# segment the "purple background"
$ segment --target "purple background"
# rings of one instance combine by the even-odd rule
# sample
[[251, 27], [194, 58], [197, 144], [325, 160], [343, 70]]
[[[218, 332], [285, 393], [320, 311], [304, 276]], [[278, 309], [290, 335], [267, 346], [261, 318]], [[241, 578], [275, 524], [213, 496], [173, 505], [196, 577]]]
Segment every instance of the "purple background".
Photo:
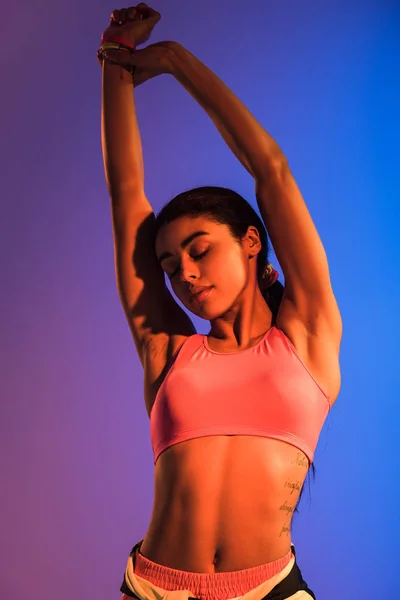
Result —
[[[114, 5], [86, 0], [55, 3], [44, 1], [3, 5], [1, 68], [1, 215], [0, 234], [1, 268], [1, 448], [1, 548], [0, 597], [5, 600], [121, 599], [119, 590], [130, 548], [146, 534], [153, 503], [153, 461], [143, 397], [143, 374], [116, 289], [110, 209], [103, 169], [100, 132], [101, 72], [95, 54]], [[396, 555], [399, 532], [399, 324], [399, 45], [400, 13], [398, 1], [252, 1], [159, 1], [153, 6], [163, 14], [150, 42], [173, 38], [185, 45], [224, 80], [282, 146], [327, 250], [334, 290], [345, 322], [341, 359], [343, 381], [341, 394], [323, 430], [316, 456], [317, 478], [305, 495], [292, 528], [301, 570], [319, 600], [395, 598], [400, 591], [400, 578]], [[161, 76], [136, 90], [138, 116], [143, 140], [147, 194], [156, 212], [176, 193], [198, 185], [224, 185], [239, 191], [256, 207], [252, 179], [229, 150], [206, 114], [172, 76]], [[199, 333], [208, 333], [209, 323], [192, 317]]]

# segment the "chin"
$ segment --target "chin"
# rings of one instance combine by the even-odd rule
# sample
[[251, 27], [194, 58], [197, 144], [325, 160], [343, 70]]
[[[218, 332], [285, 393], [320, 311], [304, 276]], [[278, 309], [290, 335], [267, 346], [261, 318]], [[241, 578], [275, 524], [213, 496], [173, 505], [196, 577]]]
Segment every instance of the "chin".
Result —
[[202, 306], [195, 310], [194, 311], [193, 307], [188, 308], [191, 313], [204, 320], [208, 321], [212, 321], [217, 319], [221, 317], [224, 313], [219, 310], [214, 309], [210, 307]]

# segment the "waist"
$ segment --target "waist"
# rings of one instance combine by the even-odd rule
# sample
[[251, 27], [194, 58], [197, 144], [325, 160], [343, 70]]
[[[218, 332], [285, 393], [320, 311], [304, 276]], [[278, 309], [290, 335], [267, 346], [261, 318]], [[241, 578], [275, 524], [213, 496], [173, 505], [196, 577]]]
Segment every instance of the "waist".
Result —
[[250, 568], [277, 560], [289, 552], [291, 541], [291, 523], [296, 500], [290, 500], [290, 490], [284, 491], [283, 497], [275, 495], [269, 496], [267, 486], [261, 490], [259, 485], [245, 485], [241, 487], [239, 481], [235, 487], [227, 483], [224, 494], [217, 493], [210, 487], [175, 486], [170, 489], [164, 488], [165, 496], [160, 504], [155, 501], [149, 526], [143, 542], [142, 553], [154, 562], [179, 570], [195, 572], [212, 573], [234, 571]]
[[[240, 527], [228, 537], [215, 540], [215, 536], [196, 528], [182, 529], [174, 532], [168, 527], [154, 532], [149, 527], [141, 546], [141, 552], [148, 560], [174, 570], [196, 573], [211, 574], [219, 574], [253, 569], [262, 565], [274, 563], [289, 554], [292, 542], [289, 530], [284, 536], [264, 537], [258, 532], [248, 530], [244, 532]], [[265, 579], [269, 576], [264, 572]]]

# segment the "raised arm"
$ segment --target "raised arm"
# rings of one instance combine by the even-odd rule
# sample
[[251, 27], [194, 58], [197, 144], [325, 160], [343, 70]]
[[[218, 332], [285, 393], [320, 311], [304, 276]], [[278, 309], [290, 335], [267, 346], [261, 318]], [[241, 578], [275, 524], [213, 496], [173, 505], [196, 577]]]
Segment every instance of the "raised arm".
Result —
[[[142, 144], [137, 120], [132, 76], [123, 68], [105, 61], [103, 66], [102, 85], [102, 104], [101, 121], [102, 147], [105, 175], [108, 191], [113, 199], [121, 201], [120, 195], [124, 190], [137, 193], [136, 202], [143, 202], [144, 190], [144, 176]], [[147, 209], [150, 205], [146, 204]]]
[[[157, 351], [157, 366], [164, 360], [164, 350], [175, 335], [193, 335], [193, 326], [188, 316], [174, 300], [167, 287], [162, 269], [157, 259], [154, 246], [154, 211], [144, 192], [144, 174], [141, 138], [137, 121], [132, 76], [123, 67], [110, 63], [106, 58], [102, 66], [102, 110], [101, 119], [103, 156], [106, 181], [111, 200], [115, 265], [118, 292], [134, 339], [137, 351], [145, 371], [146, 386], [153, 385], [159, 374], [154, 366], [153, 354], [147, 352], [150, 342]], [[129, 22], [121, 31], [124, 37], [134, 33]], [[149, 17], [156, 23], [157, 15]], [[146, 27], [146, 20], [141, 24]]]
[[[128, 202], [132, 203], [132, 197], [135, 197], [134, 206], [139, 210], [151, 210], [151, 206], [144, 197], [144, 174], [142, 144], [136, 113], [135, 96], [132, 75], [120, 65], [104, 60], [102, 65], [103, 69], [102, 84], [102, 106], [101, 121], [103, 157], [106, 180], [108, 189], [114, 204], [120, 204], [122, 200], [121, 196], [128, 192]], [[103, 34], [103, 38], [122, 41], [134, 48], [148, 40], [154, 27], [162, 16], [152, 9], [146, 8], [142, 15], [134, 6], [129, 9], [124, 9], [113, 11], [109, 26]], [[110, 56], [118, 63], [125, 62], [127, 53], [118, 51]]]
[[170, 51], [167, 56], [169, 63], [169, 71], [201, 106], [205, 110], [232, 151], [238, 159], [254, 178], [258, 179], [265, 174], [266, 166], [276, 160], [282, 161], [284, 157], [280, 148], [276, 142], [260, 124], [246, 107], [212, 70], [205, 65], [188, 50], [177, 42], [170, 42]]
[[153, 230], [154, 216], [152, 207], [144, 192], [144, 175], [141, 139], [136, 114], [132, 76], [124, 69], [105, 60], [103, 65], [102, 82], [102, 102], [101, 125], [103, 159], [106, 181], [110, 197], [114, 248], [114, 259], [117, 288], [123, 309], [133, 336], [137, 352], [144, 366], [144, 351], [148, 337], [152, 332], [159, 316], [159, 309], [151, 304], [151, 288], [161, 289], [163, 285], [162, 274], [155, 261], [151, 260], [153, 249]]
[[169, 70], [208, 114], [231, 150], [254, 178], [258, 206], [285, 277], [285, 298], [291, 302], [293, 308], [292, 312], [312, 334], [327, 332], [338, 347], [341, 337], [341, 320], [337, 304], [332, 291], [328, 264], [324, 248], [305, 203], [293, 177], [284, 154], [278, 145], [244, 105], [214, 73], [179, 43], [175, 43], [168, 56], [170, 63]]

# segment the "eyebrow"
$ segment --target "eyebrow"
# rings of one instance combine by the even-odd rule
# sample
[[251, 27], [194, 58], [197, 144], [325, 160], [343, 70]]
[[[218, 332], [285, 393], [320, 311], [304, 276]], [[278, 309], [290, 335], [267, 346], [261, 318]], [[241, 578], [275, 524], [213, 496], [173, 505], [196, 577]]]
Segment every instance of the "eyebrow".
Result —
[[[209, 235], [209, 232], [203, 231], [197, 231], [192, 234], [186, 238], [181, 242], [181, 248], [183, 249], [194, 239], [199, 236], [204, 235]], [[173, 256], [171, 252], [166, 252], [161, 254], [158, 258], [158, 260], [160, 263], [165, 259], [169, 257]]]

